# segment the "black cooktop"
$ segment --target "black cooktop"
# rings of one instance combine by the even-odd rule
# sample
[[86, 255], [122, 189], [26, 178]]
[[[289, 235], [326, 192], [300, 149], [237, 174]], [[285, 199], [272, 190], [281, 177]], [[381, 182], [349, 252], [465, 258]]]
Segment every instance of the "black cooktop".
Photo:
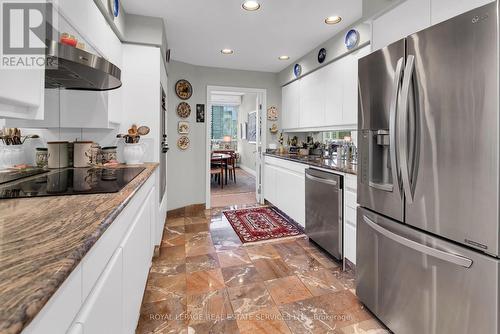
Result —
[[0, 199], [48, 196], [77, 195], [82, 194], [114, 193], [119, 191], [145, 169], [141, 167], [132, 167], [128, 168], [70, 168], [48, 173], [35, 177], [15, 181], [0, 185]]

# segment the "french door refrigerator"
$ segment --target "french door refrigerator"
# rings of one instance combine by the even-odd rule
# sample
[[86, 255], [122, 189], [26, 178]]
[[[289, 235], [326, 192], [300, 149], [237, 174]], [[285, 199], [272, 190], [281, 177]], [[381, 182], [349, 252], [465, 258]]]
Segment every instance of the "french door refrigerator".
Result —
[[500, 87], [498, 2], [471, 11], [412, 35], [359, 60], [359, 152], [357, 238], [357, 294], [363, 303], [396, 334], [499, 333], [500, 246], [499, 209], [500, 192], [499, 151], [499, 99]]

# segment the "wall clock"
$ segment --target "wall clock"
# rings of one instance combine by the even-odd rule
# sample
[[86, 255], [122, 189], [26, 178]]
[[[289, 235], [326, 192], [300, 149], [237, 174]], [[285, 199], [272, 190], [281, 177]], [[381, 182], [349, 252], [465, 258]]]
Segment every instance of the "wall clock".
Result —
[[296, 78], [300, 76], [301, 74], [302, 69], [300, 64], [295, 64], [293, 70], [294, 74]]
[[191, 108], [189, 104], [185, 102], [181, 102], [177, 107], [177, 113], [180, 118], [187, 118], [189, 117], [191, 112]]
[[325, 48], [321, 48], [318, 53], [317, 59], [320, 64], [324, 62], [325, 61], [327, 52]]
[[345, 45], [348, 50], [350, 50], [357, 46], [359, 41], [359, 33], [357, 30], [353, 29], [349, 30], [351, 31], [348, 31], [345, 37]]
[[192, 95], [193, 91], [191, 84], [186, 80], [182, 79], [176, 82], [175, 87], [176, 94], [180, 99], [185, 100], [189, 99]]

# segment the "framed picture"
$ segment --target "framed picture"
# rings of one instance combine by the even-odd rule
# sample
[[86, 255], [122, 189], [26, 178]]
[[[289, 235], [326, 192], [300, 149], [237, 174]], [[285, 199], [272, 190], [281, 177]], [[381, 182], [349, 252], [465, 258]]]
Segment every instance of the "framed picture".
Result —
[[185, 121], [179, 121], [178, 124], [178, 133], [181, 134], [188, 134], [189, 132], [189, 122]]
[[203, 104], [197, 104], [196, 107], [196, 122], [200, 123], [204, 123], [205, 121], [205, 105]]
[[248, 120], [247, 135], [247, 139], [249, 143], [256, 143], [256, 121], [257, 123], [256, 115], [257, 115], [256, 111], [255, 111], [248, 113]]

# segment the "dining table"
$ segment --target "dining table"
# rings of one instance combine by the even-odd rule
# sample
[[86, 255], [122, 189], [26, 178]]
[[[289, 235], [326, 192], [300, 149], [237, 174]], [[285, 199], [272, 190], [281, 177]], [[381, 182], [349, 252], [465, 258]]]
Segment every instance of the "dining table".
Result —
[[[212, 153], [211, 158], [211, 163], [217, 163], [219, 162], [223, 164], [224, 169], [223, 169], [225, 176], [225, 183], [227, 186], [228, 180], [227, 176], [228, 174], [228, 166], [229, 160], [233, 157], [229, 154], [221, 153]], [[221, 178], [224, 179], [224, 175], [221, 175]]]

